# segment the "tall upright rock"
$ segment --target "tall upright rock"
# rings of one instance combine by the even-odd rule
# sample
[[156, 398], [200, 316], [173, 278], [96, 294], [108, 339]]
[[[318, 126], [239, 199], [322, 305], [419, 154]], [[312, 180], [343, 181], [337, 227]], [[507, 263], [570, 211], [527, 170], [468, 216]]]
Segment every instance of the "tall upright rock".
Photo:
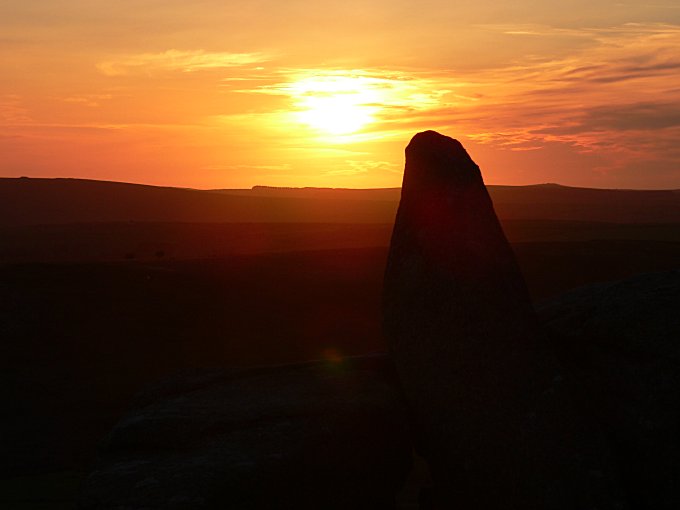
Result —
[[411, 412], [418, 450], [428, 460], [435, 484], [435, 493], [441, 507], [516, 510], [577, 510], [626, 508], [597, 431], [586, 425], [572, 403], [558, 365], [541, 340], [530, 298], [515, 258], [503, 232], [477, 166], [458, 141], [432, 131], [417, 134], [408, 145], [401, 200], [392, 239], [384, 283], [384, 327]]

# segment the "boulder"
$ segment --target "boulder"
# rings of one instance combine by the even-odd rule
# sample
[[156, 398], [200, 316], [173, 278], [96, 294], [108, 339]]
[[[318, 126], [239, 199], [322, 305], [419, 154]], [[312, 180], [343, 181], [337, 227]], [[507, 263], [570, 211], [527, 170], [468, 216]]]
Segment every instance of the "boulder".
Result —
[[416, 134], [407, 147], [401, 199], [392, 237], [384, 283], [384, 329], [411, 414], [417, 449], [429, 464], [435, 485], [437, 507], [516, 510], [573, 510], [626, 508], [601, 432], [579, 413], [560, 367], [542, 337], [525, 283], [497, 218], [477, 165], [458, 141], [432, 131]]
[[81, 509], [272, 509], [394, 509], [394, 496], [405, 480], [411, 467], [412, 450], [403, 406], [389, 361], [383, 354], [341, 360], [239, 370], [198, 371], [166, 380], [138, 396], [134, 409], [118, 423], [103, 443], [97, 464], [85, 483], [80, 500]]
[[539, 306], [538, 311], [542, 322], [551, 334], [548, 338], [567, 371], [580, 383], [580, 399], [588, 405], [591, 417], [604, 427], [617, 460], [622, 479], [633, 508], [643, 510], [660, 510], [680, 508], [680, 312], [680, 270], [661, 273], [639, 275], [623, 281], [592, 285], [569, 292]]

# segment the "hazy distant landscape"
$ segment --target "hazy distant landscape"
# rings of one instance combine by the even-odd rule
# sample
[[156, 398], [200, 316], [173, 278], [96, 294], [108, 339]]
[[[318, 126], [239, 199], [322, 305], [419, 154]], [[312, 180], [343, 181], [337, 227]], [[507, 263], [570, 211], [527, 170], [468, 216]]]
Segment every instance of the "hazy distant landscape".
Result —
[[676, 510], [680, 505], [680, 242], [680, 15], [679, 0], [551, 2], [334, 0], [279, 2], [30, 0], [0, 2], [0, 393], [4, 417], [0, 425], [0, 510], [254, 510], [586, 510]]
[[[343, 249], [387, 246], [400, 195], [399, 188], [358, 190], [342, 189], [256, 187], [244, 190], [191, 190], [72, 179], [0, 179], [0, 262], [66, 262], [211, 258], [233, 255], [324, 249]], [[680, 191], [603, 190], [547, 185], [530, 186], [488, 186], [496, 211], [511, 242], [534, 242], [607, 240], [680, 241], [677, 226], [680, 222]]]
[[[0, 179], [0, 318], [4, 401], [12, 419], [3, 423], [2, 498], [28, 508], [67, 508], [81, 475], [92, 461], [98, 440], [112, 426], [132, 397], [144, 384], [177, 371], [206, 366], [269, 364], [385, 350], [379, 317], [384, 266], [399, 195], [399, 189], [354, 190], [265, 188], [202, 191], [63, 179]], [[522, 187], [490, 186], [490, 194], [536, 302], [590, 282], [616, 279], [639, 273], [677, 268], [680, 257], [680, 193], [676, 191], [613, 191], [543, 185]]]

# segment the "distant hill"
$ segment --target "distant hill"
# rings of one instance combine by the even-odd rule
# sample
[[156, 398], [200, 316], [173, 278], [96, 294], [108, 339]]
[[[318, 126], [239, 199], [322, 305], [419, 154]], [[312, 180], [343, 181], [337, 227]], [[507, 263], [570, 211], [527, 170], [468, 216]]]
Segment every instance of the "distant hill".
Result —
[[[569, 187], [551, 183], [523, 186], [513, 186], [493, 185], [488, 186], [497, 213], [501, 219], [591, 221], [622, 223], [663, 223], [680, 221], [680, 190], [616, 190]], [[331, 188], [285, 188], [262, 186], [256, 186], [248, 190], [225, 189], [211, 191], [234, 196], [304, 198], [343, 200], [380, 200], [399, 202], [401, 188], [357, 189]]]
[[143, 222], [240, 223], [390, 223], [393, 219], [396, 205], [394, 201], [356, 200], [330, 200], [318, 198], [296, 198], [218, 193], [207, 191], [112, 182], [71, 179], [2, 178], [0, 182], [0, 226], [77, 223], [138, 221]]
[[[399, 188], [371, 189], [281, 188], [258, 186], [251, 189], [221, 190], [197, 190], [123, 183], [74, 179], [0, 178], [0, 226], [132, 221], [149, 222], [240, 223], [393, 223], [400, 193]], [[528, 186], [488, 186], [497, 212], [502, 220], [522, 219], [588, 221], [619, 223], [680, 223], [680, 190], [609, 190], [577, 188], [548, 184]]]
[[498, 215], [502, 219], [530, 219], [584, 221], [596, 221], [616, 223], [675, 223], [680, 221], [680, 190], [620, 190], [576, 188], [552, 184], [527, 186], [488, 186]]
[[209, 190], [218, 193], [232, 195], [258, 197], [312, 198], [338, 200], [360, 200], [383, 201], [399, 201], [402, 188], [382, 188], [360, 189], [342, 188], [288, 187], [255, 186], [250, 189], [223, 189]]

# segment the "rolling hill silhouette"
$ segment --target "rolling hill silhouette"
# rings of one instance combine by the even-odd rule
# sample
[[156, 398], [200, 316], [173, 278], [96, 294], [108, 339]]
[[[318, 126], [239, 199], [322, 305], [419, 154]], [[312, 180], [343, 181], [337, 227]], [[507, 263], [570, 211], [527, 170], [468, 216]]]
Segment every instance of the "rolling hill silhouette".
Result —
[[[250, 190], [197, 190], [79, 179], [3, 178], [0, 182], [0, 226], [126, 221], [179, 222], [350, 223], [392, 223], [400, 195], [400, 189], [359, 190], [311, 188], [274, 188], [257, 186]], [[520, 219], [575, 220], [621, 223], [663, 223], [680, 222], [680, 190], [606, 190], [568, 187], [550, 184], [526, 186], [488, 186], [497, 213], [501, 220]]]

